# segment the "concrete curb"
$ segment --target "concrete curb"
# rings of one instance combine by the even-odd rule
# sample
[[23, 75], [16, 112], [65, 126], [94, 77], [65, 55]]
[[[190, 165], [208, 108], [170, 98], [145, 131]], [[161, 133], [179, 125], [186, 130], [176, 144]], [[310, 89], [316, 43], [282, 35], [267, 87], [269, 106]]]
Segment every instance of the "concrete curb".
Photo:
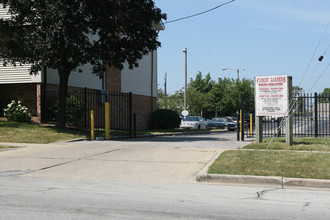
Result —
[[202, 182], [230, 183], [239, 184], [250, 184], [273, 185], [277, 185], [282, 187], [282, 179], [283, 178], [274, 176], [270, 177], [256, 176], [236, 175], [216, 174], [209, 174], [205, 175], [201, 175], [197, 177], [197, 181]]
[[312, 179], [294, 178], [285, 178], [284, 176], [283, 180], [283, 184], [284, 186], [293, 187], [302, 187], [321, 188], [326, 188], [330, 189], [330, 180], [316, 179]]
[[196, 176], [196, 181], [199, 182], [223, 183], [238, 184], [268, 185], [277, 186], [281, 188], [295, 188], [299, 187], [304, 188], [315, 188], [330, 189], [330, 180], [316, 179], [295, 178], [291, 178], [274, 176], [261, 176], [239, 175], [217, 174], [207, 174], [209, 168], [219, 156], [222, 153], [218, 153]]

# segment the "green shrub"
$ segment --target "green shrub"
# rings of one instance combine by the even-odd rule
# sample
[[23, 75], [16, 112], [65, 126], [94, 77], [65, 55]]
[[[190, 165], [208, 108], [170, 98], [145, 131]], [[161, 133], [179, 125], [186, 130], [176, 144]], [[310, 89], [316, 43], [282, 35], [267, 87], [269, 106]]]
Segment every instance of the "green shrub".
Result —
[[82, 119], [84, 112], [84, 103], [74, 95], [72, 95], [66, 98], [67, 111], [66, 112], [66, 122], [69, 123], [77, 124]]
[[175, 111], [166, 109], [160, 109], [152, 113], [153, 128], [156, 129], [171, 129], [178, 128], [180, 124], [181, 120], [179, 116]]
[[[84, 114], [84, 104], [79, 98], [74, 95], [69, 95], [71, 96], [66, 97], [66, 123], [77, 125], [81, 120]], [[53, 105], [53, 106], [50, 107], [49, 110], [55, 118], [52, 118], [52, 120], [56, 121], [56, 117], [58, 113], [59, 104], [59, 100], [57, 97]]]
[[30, 122], [31, 118], [31, 116], [29, 112], [27, 107], [23, 106], [22, 106], [20, 101], [16, 102], [14, 99], [10, 104], [8, 104], [6, 109], [4, 109], [4, 115], [9, 121], [24, 122]]

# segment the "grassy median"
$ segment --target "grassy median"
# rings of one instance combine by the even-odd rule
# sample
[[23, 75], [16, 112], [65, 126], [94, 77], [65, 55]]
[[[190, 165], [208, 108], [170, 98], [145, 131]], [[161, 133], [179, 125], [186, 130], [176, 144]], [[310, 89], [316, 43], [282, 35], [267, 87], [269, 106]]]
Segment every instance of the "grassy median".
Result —
[[42, 126], [26, 123], [10, 122], [4, 121], [0, 121], [0, 142], [17, 143], [42, 143], [42, 144], [62, 141], [69, 140], [77, 138], [87, 138], [87, 132], [73, 130], [71, 129], [58, 129], [54, 127], [40, 127]]
[[[270, 145], [268, 149], [273, 150], [287, 150], [308, 151], [330, 151], [330, 138], [317, 138], [307, 137], [305, 138], [294, 138], [294, 141], [292, 146], [287, 146], [285, 140], [285, 138], [275, 138], [271, 144]], [[266, 138], [262, 143], [258, 144], [254, 142], [244, 147], [243, 149], [266, 149], [271, 139], [270, 138]]]
[[268, 144], [267, 142], [260, 144], [253, 143], [243, 148], [248, 150], [233, 150], [222, 153], [212, 166], [208, 169], [210, 174], [224, 174], [245, 175], [268, 176], [279, 176], [295, 178], [329, 179], [330, 179], [330, 167], [329, 138], [298, 138], [294, 140], [294, 146], [285, 146], [285, 140], [281, 139], [275, 139], [268, 151], [264, 150]]

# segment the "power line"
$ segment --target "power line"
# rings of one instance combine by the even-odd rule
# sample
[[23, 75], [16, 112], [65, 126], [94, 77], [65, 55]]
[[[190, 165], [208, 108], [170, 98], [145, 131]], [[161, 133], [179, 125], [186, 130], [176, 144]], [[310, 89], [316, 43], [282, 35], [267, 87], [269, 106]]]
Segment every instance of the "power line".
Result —
[[308, 92], [310, 92], [315, 85], [320, 79], [329, 67], [330, 65], [330, 63], [329, 63], [324, 70], [319, 76], [314, 83]]
[[[287, 118], [292, 116], [294, 114], [293, 111], [292, 111], [295, 106], [299, 106], [299, 102], [298, 105], [296, 104], [298, 99], [294, 100], [295, 99], [292, 99], [289, 104], [287, 111], [287, 116], [284, 117], [277, 129], [277, 130], [268, 144], [266, 148], [267, 151], [277, 134], [282, 127], [284, 127], [284, 121], [288, 119]], [[318, 43], [310, 60], [307, 66], [298, 86], [300, 86], [311, 64], [318, 49], [321, 42], [322, 41], [330, 23], [330, 20], [329, 20]], [[313, 75], [319, 64], [322, 60], [328, 49], [330, 44], [326, 47], [326, 49], [325, 50], [318, 60], [319, 62], [314, 69], [312, 73], [312, 75]], [[309, 91], [310, 92], [311, 90], [326, 71], [329, 68], [330, 64], [328, 64], [324, 70], [315, 82]]]
[[[330, 20], [329, 20], [324, 30], [322, 35], [319, 40], [317, 45], [311, 58], [305, 70], [304, 74], [303, 74], [301, 79], [298, 85], [299, 86], [301, 85], [303, 80], [304, 80], [306, 74], [311, 64], [318, 49], [320, 44], [324, 37], [327, 31], [328, 27], [330, 23]], [[324, 53], [328, 50], [326, 49]]]
[[223, 6], [231, 3], [235, 1], [236, 0], [233, 0], [229, 1], [225, 3], [219, 5], [215, 7], [205, 11], [195, 14], [188, 16], [173, 20], [165, 22], [164, 24], [172, 23], [175, 22], [186, 19], [197, 16], [207, 13]]
[[[322, 61], [330, 45], [329, 43], [328, 45], [323, 53], [318, 59], [319, 62], [318, 62], [310, 76], [306, 82], [305, 84], [306, 86], [309, 81], [310, 83], [310, 79], [311, 80], [314, 73], [318, 67], [319, 65]], [[312, 91], [311, 90], [315, 84], [314, 82], [314, 84], [310, 90], [308, 91]], [[329, 22], [330, 24], [330, 21]], [[323, 73], [322, 74], [323, 76]]]
[[212, 70], [206, 66], [202, 63], [195, 57], [189, 52], [188, 51], [188, 55], [189, 55], [198, 63], [204, 68], [210, 72], [211, 73], [212, 73], [216, 74], [217, 72]]

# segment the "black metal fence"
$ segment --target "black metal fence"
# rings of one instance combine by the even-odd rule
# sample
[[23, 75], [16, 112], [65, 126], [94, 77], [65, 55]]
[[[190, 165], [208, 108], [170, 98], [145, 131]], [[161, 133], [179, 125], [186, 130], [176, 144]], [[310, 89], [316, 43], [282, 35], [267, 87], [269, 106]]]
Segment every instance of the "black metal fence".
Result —
[[293, 121], [294, 125], [293, 129], [293, 133], [295, 136], [310, 137], [330, 137], [330, 96], [321, 95], [315, 94], [303, 94], [295, 96], [295, 105], [293, 109]]
[[[91, 125], [91, 110], [94, 110], [94, 123], [95, 129], [101, 130], [105, 128], [105, 102], [110, 102], [110, 123], [111, 135], [116, 136], [125, 136], [132, 137], [132, 94], [128, 93], [108, 92], [110, 91], [87, 89], [86, 88], [77, 90], [69, 91], [66, 100], [67, 107], [66, 114], [66, 124], [78, 128], [89, 129]], [[42, 96], [42, 121], [45, 123], [55, 123], [59, 106], [59, 93], [57, 89], [43, 89]]]
[[[293, 137], [330, 137], [330, 96], [321, 95], [316, 93], [312, 94], [296, 94], [294, 95], [291, 108], [293, 113]], [[268, 117], [263, 117], [263, 137], [271, 137], [275, 135], [280, 137], [284, 137], [286, 129], [286, 124], [283, 118], [281, 118], [266, 116]], [[247, 101], [249, 102], [254, 101], [254, 97], [250, 97], [242, 96], [242, 107], [244, 118], [245, 125], [244, 126], [242, 139], [244, 140], [244, 137], [255, 137], [255, 130], [254, 121], [252, 121], [252, 129], [251, 131], [250, 120], [247, 116], [251, 114], [253, 115], [253, 120], [255, 117], [254, 110], [244, 110], [244, 106], [243, 103]]]

